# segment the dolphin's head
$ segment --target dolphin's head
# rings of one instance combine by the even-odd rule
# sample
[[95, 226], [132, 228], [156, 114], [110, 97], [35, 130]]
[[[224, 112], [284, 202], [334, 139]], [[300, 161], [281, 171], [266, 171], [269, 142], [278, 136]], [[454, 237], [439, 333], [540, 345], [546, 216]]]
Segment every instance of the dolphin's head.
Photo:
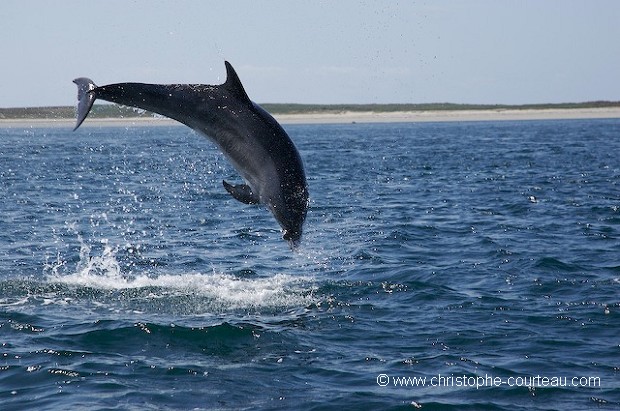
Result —
[[284, 230], [283, 239], [287, 241], [292, 251], [296, 251], [300, 244], [301, 240], [301, 226], [299, 231], [294, 231]]
[[285, 196], [280, 197], [279, 201], [270, 202], [270, 208], [283, 230], [283, 239], [289, 243], [291, 250], [295, 251], [298, 247], [301, 240], [304, 222], [306, 217], [308, 205], [308, 192], [305, 181], [294, 189], [288, 191]]
[[303, 225], [306, 217], [306, 207], [299, 209], [289, 209], [282, 213], [277, 213], [276, 217], [280, 223], [283, 229], [283, 239], [287, 241], [292, 251], [295, 251], [298, 247], [301, 241]]

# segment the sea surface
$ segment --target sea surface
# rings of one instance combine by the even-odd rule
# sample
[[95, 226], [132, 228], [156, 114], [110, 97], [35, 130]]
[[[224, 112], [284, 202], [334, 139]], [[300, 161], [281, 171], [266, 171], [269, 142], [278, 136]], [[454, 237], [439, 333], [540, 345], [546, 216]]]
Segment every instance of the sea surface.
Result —
[[302, 246], [296, 254], [289, 249], [274, 218], [264, 208], [237, 203], [222, 187], [222, 178], [238, 184], [240, 178], [211, 142], [185, 127], [88, 127], [88, 122], [77, 132], [62, 128], [0, 128], [0, 410], [151, 410], [238, 409], [527, 410], [620, 409], [620, 120], [608, 120], [314, 125], [285, 126], [305, 162], [311, 199]]

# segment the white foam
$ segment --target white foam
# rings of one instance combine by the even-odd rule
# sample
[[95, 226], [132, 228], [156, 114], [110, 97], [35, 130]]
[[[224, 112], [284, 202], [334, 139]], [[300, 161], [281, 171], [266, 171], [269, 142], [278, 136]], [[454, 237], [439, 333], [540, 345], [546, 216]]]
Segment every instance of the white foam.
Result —
[[178, 274], [137, 274], [125, 275], [116, 258], [117, 249], [102, 240], [103, 248], [100, 255], [91, 256], [91, 248], [82, 242], [80, 249], [80, 259], [74, 272], [66, 273], [67, 265], [59, 256], [56, 263], [47, 264], [48, 282], [101, 290], [114, 290], [145, 289], [149, 298], [154, 299], [183, 296], [190, 296], [210, 300], [210, 306], [216, 306], [222, 309], [264, 308], [305, 306], [314, 302], [314, 292], [316, 287], [312, 278], [296, 276], [280, 273], [268, 277], [240, 278], [233, 275], [214, 272], [210, 273], [199, 273], [195, 272]]

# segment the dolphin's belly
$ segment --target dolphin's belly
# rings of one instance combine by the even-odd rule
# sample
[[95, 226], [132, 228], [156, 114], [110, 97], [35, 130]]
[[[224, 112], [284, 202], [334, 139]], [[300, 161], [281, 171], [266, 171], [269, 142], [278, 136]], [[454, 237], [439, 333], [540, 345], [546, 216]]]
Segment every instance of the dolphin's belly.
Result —
[[200, 130], [203, 134], [217, 145], [233, 167], [246, 182], [250, 187], [261, 199], [261, 203], [265, 203], [268, 197], [273, 197], [274, 193], [278, 191], [280, 186], [280, 177], [272, 154], [262, 146], [256, 142], [256, 139], [248, 138], [242, 134], [236, 133], [224, 133], [214, 136]]

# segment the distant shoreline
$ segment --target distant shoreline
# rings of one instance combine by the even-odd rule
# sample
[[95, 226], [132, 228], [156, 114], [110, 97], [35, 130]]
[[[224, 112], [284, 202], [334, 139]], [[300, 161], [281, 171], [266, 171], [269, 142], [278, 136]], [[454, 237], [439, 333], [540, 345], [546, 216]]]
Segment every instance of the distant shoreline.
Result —
[[[325, 112], [290, 114], [277, 114], [273, 116], [282, 124], [324, 124], [367, 123], [414, 122], [447, 122], [470, 121], [501, 121], [534, 120], [589, 119], [620, 118], [620, 107], [603, 107], [601, 108], [577, 108], [527, 109], [512, 109], [452, 110], [391, 111], [379, 112], [346, 111], [337, 113], [331, 112]], [[82, 127], [93, 127], [118, 126], [122, 127], [137, 126], [163, 126], [178, 125], [176, 121], [164, 118], [139, 117], [117, 118], [88, 118]], [[73, 128], [76, 119], [60, 118], [58, 119], [0, 119], [0, 127], [7, 128], [59, 127]]]
[[444, 122], [477, 121], [551, 120], [556, 119], [585, 119], [608, 118], [620, 118], [620, 107], [607, 107], [605, 108], [531, 109], [500, 109], [494, 110], [490, 109], [474, 110], [433, 110], [411, 111], [361, 112], [288, 114], [275, 115], [276, 119], [284, 124], [323, 123], [373, 123], [396, 122]]

